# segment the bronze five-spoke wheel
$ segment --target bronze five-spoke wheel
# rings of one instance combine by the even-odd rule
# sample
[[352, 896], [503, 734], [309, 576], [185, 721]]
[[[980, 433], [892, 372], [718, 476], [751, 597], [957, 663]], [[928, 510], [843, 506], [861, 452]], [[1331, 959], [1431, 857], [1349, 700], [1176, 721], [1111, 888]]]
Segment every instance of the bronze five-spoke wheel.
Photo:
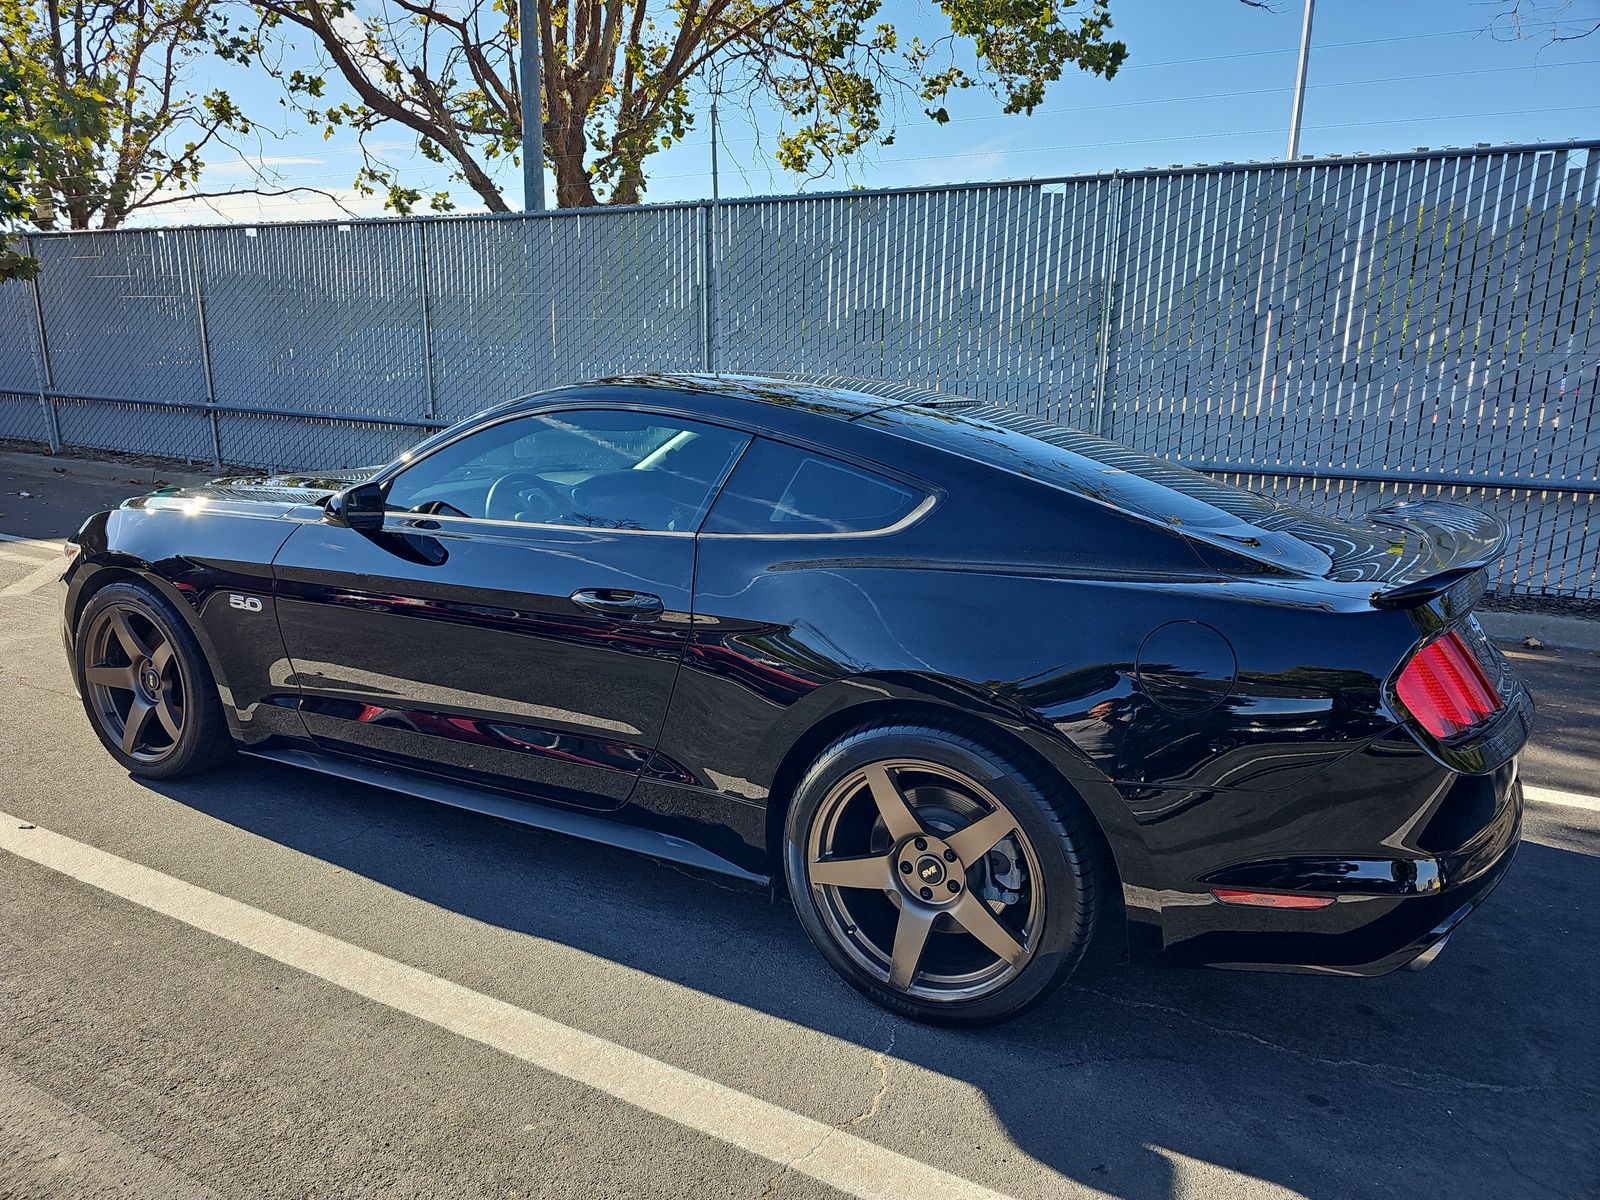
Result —
[[210, 669], [192, 633], [167, 600], [142, 583], [115, 583], [94, 594], [79, 618], [74, 645], [78, 686], [86, 709], [102, 742], [125, 767], [137, 774], [168, 779], [212, 763], [230, 744]]
[[865, 968], [905, 994], [942, 1000], [983, 995], [1002, 986], [1021, 970], [1039, 940], [1044, 884], [1034, 851], [1009, 809], [980, 784], [956, 770], [928, 761], [910, 759], [872, 763], [851, 773], [832, 788], [812, 824], [806, 869], [825, 925]]
[[972, 1024], [1009, 1016], [1040, 997], [1069, 972], [1086, 947], [1094, 916], [1094, 879], [1083, 815], [1057, 794], [1040, 768], [1011, 761], [976, 730], [970, 733], [915, 725], [858, 730], [827, 749], [801, 783], [790, 811], [786, 862], [792, 896], [810, 935], [845, 978], [873, 998], [921, 1019]]
[[154, 763], [171, 753], [180, 741], [185, 714], [185, 686], [173, 646], [153, 620], [134, 608], [119, 605], [103, 609], [88, 630], [84, 676], [88, 699], [102, 729], [129, 756], [143, 763]]

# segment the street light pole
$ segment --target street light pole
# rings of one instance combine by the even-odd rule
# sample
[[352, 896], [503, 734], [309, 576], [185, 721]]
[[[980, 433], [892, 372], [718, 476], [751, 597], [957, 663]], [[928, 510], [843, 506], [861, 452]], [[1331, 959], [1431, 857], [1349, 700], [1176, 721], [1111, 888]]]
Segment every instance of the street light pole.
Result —
[[1313, 26], [1314, 0], [1305, 0], [1305, 5], [1296, 79], [1288, 138], [1287, 159], [1293, 161], [1298, 157], [1302, 114]]
[[542, 211], [545, 207], [543, 168], [544, 160], [542, 125], [542, 80], [538, 10], [538, 0], [518, 0], [519, 28], [519, 65], [521, 100], [523, 181], [523, 208], [525, 212]]

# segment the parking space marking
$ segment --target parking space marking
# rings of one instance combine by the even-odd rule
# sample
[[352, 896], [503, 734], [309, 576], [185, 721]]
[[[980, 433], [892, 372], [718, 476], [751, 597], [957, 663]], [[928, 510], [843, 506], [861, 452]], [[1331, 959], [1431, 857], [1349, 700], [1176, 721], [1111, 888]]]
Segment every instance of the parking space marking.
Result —
[[0, 547], [0, 558], [8, 561], [35, 564], [41, 561], [38, 556], [30, 553], [20, 553]]
[[235, 944], [428, 1023], [499, 1050], [543, 1070], [581, 1084], [856, 1197], [893, 1200], [1006, 1200], [1001, 1194], [828, 1125], [646, 1055], [325, 934], [0, 812], [0, 849]]
[[1600, 798], [1581, 794], [1524, 785], [1524, 799], [1532, 803], [1575, 808], [1587, 811], [1600, 813]]
[[0, 589], [0, 597], [9, 597], [29, 594], [59, 579], [65, 568], [65, 563], [59, 559], [57, 561], [46, 563], [20, 580]]
[[4, 542], [16, 544], [45, 553], [58, 556], [62, 551], [63, 542], [33, 538], [21, 535], [6, 534], [0, 531], [0, 542]]

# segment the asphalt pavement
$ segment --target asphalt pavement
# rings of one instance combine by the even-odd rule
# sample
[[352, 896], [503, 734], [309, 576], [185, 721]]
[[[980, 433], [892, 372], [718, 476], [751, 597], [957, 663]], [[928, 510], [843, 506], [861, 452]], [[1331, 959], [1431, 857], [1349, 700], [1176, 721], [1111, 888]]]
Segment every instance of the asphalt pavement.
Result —
[[1522, 768], [1533, 791], [1521, 854], [1504, 883], [1428, 970], [1370, 981], [1112, 966], [1081, 975], [1022, 1020], [965, 1033], [912, 1025], [871, 1006], [831, 975], [783, 903], [612, 850], [249, 759], [207, 778], [157, 786], [131, 779], [98, 746], [71, 688], [58, 635], [56, 547], [87, 513], [149, 486], [9, 459], [0, 469], [0, 1161], [0, 1197], [939, 1197], [1568, 1197], [1600, 1195], [1600, 748], [1600, 657], [1513, 649], [1540, 702], [1540, 727]]

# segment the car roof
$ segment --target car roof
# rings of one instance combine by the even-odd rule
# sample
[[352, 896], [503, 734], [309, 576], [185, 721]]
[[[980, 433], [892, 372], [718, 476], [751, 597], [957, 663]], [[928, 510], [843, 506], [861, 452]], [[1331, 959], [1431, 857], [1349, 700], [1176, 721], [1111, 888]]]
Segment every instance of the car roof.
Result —
[[952, 396], [928, 388], [836, 375], [673, 372], [621, 375], [551, 389], [495, 405], [482, 415], [496, 415], [542, 407], [554, 402], [618, 399], [620, 392], [667, 392], [678, 402], [697, 399], [744, 403], [850, 421], [873, 412], [913, 404], [929, 407], [975, 404], [969, 398]]

